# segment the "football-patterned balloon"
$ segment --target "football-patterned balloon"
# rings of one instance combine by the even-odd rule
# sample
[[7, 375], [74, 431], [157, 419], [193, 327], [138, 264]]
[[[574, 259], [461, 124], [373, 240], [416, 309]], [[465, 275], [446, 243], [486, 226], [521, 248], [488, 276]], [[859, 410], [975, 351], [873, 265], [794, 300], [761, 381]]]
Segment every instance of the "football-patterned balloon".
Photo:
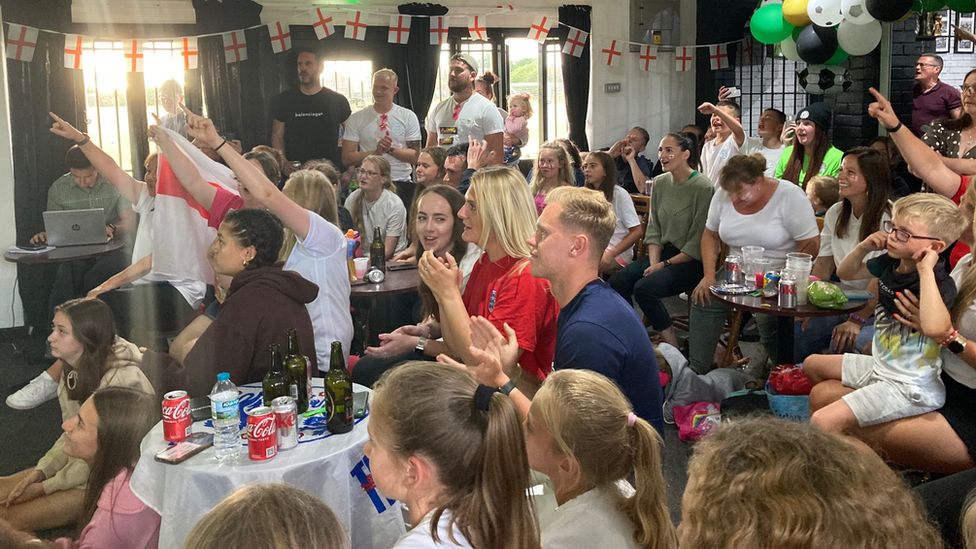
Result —
[[824, 27], [832, 27], [840, 24], [843, 19], [843, 15], [841, 11], [841, 0], [809, 0], [807, 10], [808, 16], [814, 24]]
[[809, 65], [797, 71], [797, 76], [801, 87], [810, 94], [827, 95], [840, 93], [849, 89], [854, 81], [849, 69], [840, 66], [818, 65]]
[[845, 21], [857, 25], [864, 25], [876, 20], [868, 11], [865, 4], [865, 0], [842, 0], [841, 5], [841, 11]]

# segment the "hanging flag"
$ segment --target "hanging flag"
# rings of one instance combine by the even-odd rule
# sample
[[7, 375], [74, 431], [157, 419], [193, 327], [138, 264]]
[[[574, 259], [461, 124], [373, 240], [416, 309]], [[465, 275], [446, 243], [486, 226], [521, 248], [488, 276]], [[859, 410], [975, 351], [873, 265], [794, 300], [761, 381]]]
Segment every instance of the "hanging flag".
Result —
[[620, 61], [622, 57], [622, 50], [617, 48], [617, 40], [609, 40], [609, 43], [605, 47], [601, 49], [601, 53], [606, 56], [606, 65], [611, 66], [616, 66]]
[[143, 72], [143, 65], [144, 57], [142, 40], [134, 39], [128, 39], [123, 42], [123, 54], [128, 72], [133, 73], [139, 73]]
[[64, 67], [70, 69], [81, 69], [81, 65], [83, 49], [83, 36], [74, 34], [65, 34], [64, 59]]
[[237, 30], [226, 33], [222, 33], [222, 37], [225, 54], [225, 62], [230, 63], [239, 62], [247, 59], [246, 38], [243, 30]]
[[8, 23], [8, 33], [6, 37], [6, 56], [7, 58], [30, 63], [33, 59], [37, 43], [38, 29], [30, 26]]
[[184, 37], [180, 39], [179, 45], [180, 53], [183, 59], [184, 70], [198, 69], [199, 61], [198, 39], [195, 37]]
[[475, 40], [486, 41], [488, 40], [487, 32], [487, 28], [484, 22], [484, 16], [473, 16], [469, 18], [469, 23], [468, 28], [470, 37]]
[[395, 44], [407, 44], [409, 37], [411, 26], [411, 17], [406, 15], [391, 15], [388, 33], [388, 42]]
[[717, 70], [727, 68], [730, 66], [728, 44], [718, 44], [714, 45], [708, 46], [708, 53], [711, 70]]
[[686, 72], [690, 67], [694, 59], [694, 47], [689, 52], [689, 48], [685, 46], [679, 46], [675, 48], [675, 68], [677, 72]]
[[562, 53], [571, 55], [577, 57], [581, 57], [588, 38], [588, 33], [578, 29], [571, 29], [562, 48]]
[[654, 63], [658, 58], [658, 47], [651, 45], [642, 45], [639, 57], [639, 65], [644, 72], [649, 72]]
[[429, 18], [430, 28], [430, 45], [442, 45], [446, 40], [449, 30], [444, 16], [433, 16]]
[[316, 8], [316, 12], [312, 26], [318, 39], [321, 40], [330, 36], [335, 33], [334, 24], [333, 16], [324, 14], [321, 8]]
[[346, 19], [344, 34], [345, 38], [363, 41], [365, 40], [365, 34], [368, 25], [362, 21], [362, 12], [355, 10], [353, 19]]
[[282, 24], [279, 20], [267, 25], [269, 32], [273, 53], [277, 54], [291, 49], [292, 44], [289, 24]]
[[532, 23], [527, 37], [536, 41], [541, 44], [544, 43], [550, 31], [553, 21], [549, 16], [539, 15]]

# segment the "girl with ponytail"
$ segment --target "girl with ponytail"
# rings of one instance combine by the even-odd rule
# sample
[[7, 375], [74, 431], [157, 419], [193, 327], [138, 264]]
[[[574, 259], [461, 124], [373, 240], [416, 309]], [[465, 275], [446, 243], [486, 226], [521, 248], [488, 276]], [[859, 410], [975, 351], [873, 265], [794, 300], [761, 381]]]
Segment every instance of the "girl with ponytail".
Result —
[[407, 505], [412, 528], [393, 546], [398, 549], [454, 547], [485, 549], [522, 548], [539, 548], [537, 523], [526, 490], [529, 483], [529, 468], [520, 420], [512, 401], [495, 389], [479, 384], [463, 370], [429, 362], [409, 362], [387, 372], [377, 383], [368, 428], [370, 439], [365, 449], [376, 486], [385, 496], [402, 501]]
[[[668, 513], [661, 459], [662, 440], [652, 425], [634, 415], [630, 404], [614, 383], [593, 371], [569, 369], [551, 373], [534, 398], [526, 420], [526, 444], [531, 468], [549, 476], [555, 496], [555, 508], [540, 501], [539, 508], [542, 547], [547, 549], [579, 547], [610, 547], [632, 549], [672, 549], [677, 547], [676, 535]], [[632, 471], [635, 482], [634, 488], [626, 481]]]

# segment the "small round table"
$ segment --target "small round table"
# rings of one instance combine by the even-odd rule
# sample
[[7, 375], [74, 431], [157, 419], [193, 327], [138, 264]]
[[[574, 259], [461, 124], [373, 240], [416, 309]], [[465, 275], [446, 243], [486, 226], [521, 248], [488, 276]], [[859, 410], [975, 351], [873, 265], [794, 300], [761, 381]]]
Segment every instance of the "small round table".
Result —
[[16, 252], [8, 249], [4, 254], [4, 259], [9, 262], [25, 265], [48, 264], [95, 258], [123, 247], [124, 243], [121, 239], [117, 240], [114, 239], [104, 244], [100, 244], [57, 247], [51, 250], [39, 253], [33, 252]]
[[[791, 308], [778, 307], [776, 296], [768, 298], [752, 296], [748, 294], [736, 295], [719, 294], [713, 290], [712, 295], [731, 306], [735, 311], [747, 311], [769, 315], [777, 317], [777, 364], [784, 364], [793, 363], [794, 332], [793, 325], [795, 318], [805, 318], [834, 316], [852, 312], [864, 307], [866, 300], [848, 300], [842, 307], [835, 309], [822, 308], [809, 304], [801, 305]], [[727, 348], [727, 356], [737, 343], [739, 327], [735, 321], [730, 332], [730, 337]]]

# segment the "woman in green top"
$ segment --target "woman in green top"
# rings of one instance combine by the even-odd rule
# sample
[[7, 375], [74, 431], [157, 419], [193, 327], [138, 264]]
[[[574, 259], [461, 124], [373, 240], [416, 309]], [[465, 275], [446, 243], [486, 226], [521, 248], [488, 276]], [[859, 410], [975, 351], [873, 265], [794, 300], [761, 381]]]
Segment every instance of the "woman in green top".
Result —
[[832, 114], [824, 103], [814, 103], [798, 113], [794, 128], [795, 134], [794, 143], [784, 149], [776, 168], [774, 177], [792, 182], [804, 188], [809, 179], [819, 174], [835, 177], [839, 173], [843, 152], [831, 145], [828, 135]]
[[609, 279], [611, 286], [629, 302], [632, 295], [654, 329], [660, 333], [663, 341], [678, 346], [671, 319], [661, 299], [693, 290], [703, 276], [700, 249], [700, 243], [714, 189], [714, 184], [691, 167], [699, 165], [698, 148], [695, 135], [688, 133], [669, 133], [661, 140], [658, 152], [662, 168], [666, 172], [653, 180], [653, 195], [647, 229], [644, 240], [647, 245], [647, 255], [634, 261]]

